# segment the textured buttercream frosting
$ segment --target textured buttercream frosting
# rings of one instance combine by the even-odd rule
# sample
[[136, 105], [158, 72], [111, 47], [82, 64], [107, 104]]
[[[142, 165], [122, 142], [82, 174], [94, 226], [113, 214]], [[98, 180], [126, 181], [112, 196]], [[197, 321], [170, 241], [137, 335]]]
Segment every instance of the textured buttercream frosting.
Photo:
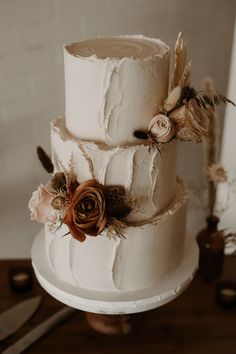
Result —
[[137, 198], [137, 206], [125, 221], [127, 226], [123, 232], [124, 238], [111, 237], [106, 227], [98, 237], [87, 236], [85, 242], [80, 242], [71, 236], [65, 223], [54, 235], [45, 227], [46, 253], [52, 269], [61, 280], [76, 287], [105, 292], [136, 291], [154, 286], [168, 278], [181, 262], [184, 248], [187, 199], [185, 187], [176, 177], [177, 144], [176, 139], [161, 146], [161, 154], [157, 148], [139, 140], [133, 134], [135, 130], [147, 130], [151, 120], [158, 111], [158, 107], [167, 96], [169, 65], [169, 48], [160, 40], [139, 36], [121, 36], [95, 39], [64, 45], [65, 73], [66, 115], [53, 120], [51, 129], [52, 153], [55, 172], [68, 168], [73, 159], [74, 171], [79, 183], [95, 177], [102, 185], [122, 185], [129, 194]]
[[[51, 139], [53, 160], [56, 171], [61, 171], [63, 166], [66, 168], [73, 157], [77, 179], [80, 183], [95, 177], [98, 181], [104, 185], [122, 185], [130, 195], [135, 197], [137, 201], [135, 211], [129, 216], [129, 220], [146, 220], [155, 215], [169, 204], [174, 198], [176, 191], [177, 140], [175, 140], [168, 144], [164, 144], [160, 152], [154, 147], [150, 147], [146, 145], [134, 144], [131, 146], [118, 146], [114, 147], [89, 141], [83, 141], [72, 137], [66, 128], [64, 117], [59, 117], [52, 122]], [[94, 175], [92, 175], [89, 167], [88, 158], [92, 160]], [[84, 155], [85, 151], [87, 158]]]
[[81, 139], [103, 142], [109, 145], [125, 144], [129, 142], [135, 142], [136, 138], [132, 135], [135, 129], [147, 129], [151, 118], [155, 115], [158, 106], [166, 98], [168, 86], [169, 58], [169, 49], [164, 43], [156, 39], [151, 39], [141, 36], [126, 36], [120, 37], [100, 38], [64, 46], [65, 73], [66, 117], [66, 127], [72, 135]]
[[187, 196], [184, 186], [179, 182], [175, 199], [160, 213], [146, 222], [134, 223], [130, 223], [124, 232], [124, 238], [109, 238], [108, 231], [104, 230], [102, 234], [96, 237], [87, 237], [85, 242], [81, 243], [73, 239], [70, 234], [66, 236], [62, 237], [68, 230], [64, 226], [55, 236], [45, 229], [46, 247], [47, 256], [53, 270], [60, 279], [73, 285], [88, 289], [103, 291], [133, 291], [151, 287], [166, 279], [182, 260], [185, 235], [185, 225]]

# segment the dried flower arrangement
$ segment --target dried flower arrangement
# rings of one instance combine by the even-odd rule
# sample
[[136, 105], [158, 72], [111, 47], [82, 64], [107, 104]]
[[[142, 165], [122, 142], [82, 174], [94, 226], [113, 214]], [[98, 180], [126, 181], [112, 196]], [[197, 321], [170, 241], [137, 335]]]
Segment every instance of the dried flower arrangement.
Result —
[[190, 74], [191, 62], [187, 62], [187, 57], [186, 42], [183, 40], [181, 32], [176, 41], [174, 58], [173, 75], [170, 86], [170, 91], [163, 104], [159, 106], [155, 115], [151, 120], [147, 131], [137, 130], [134, 132], [134, 136], [139, 139], [148, 140], [150, 144], [155, 145], [159, 149], [163, 143], [167, 143], [176, 138], [182, 141], [192, 141], [198, 143], [202, 142], [202, 137], [208, 137], [209, 115], [208, 111], [210, 107], [214, 111], [214, 107], [221, 103], [230, 103], [236, 105], [223, 95], [213, 90], [204, 89], [201, 91], [196, 91], [190, 84]]
[[[218, 218], [225, 210], [230, 205], [225, 205], [224, 209], [217, 205], [217, 190], [219, 186], [223, 184], [227, 185], [227, 190], [232, 191], [235, 186], [236, 182], [235, 178], [230, 177], [224, 166], [219, 163], [219, 125], [218, 120], [219, 118], [216, 110], [209, 104], [207, 112], [209, 121], [208, 134], [207, 139], [204, 139], [204, 145], [203, 143], [205, 159], [204, 168], [204, 174], [206, 178], [206, 182], [207, 200], [205, 207], [207, 215], [216, 215]], [[210, 92], [214, 92], [213, 82], [211, 78], [206, 78], [203, 82], [203, 90]]]
[[[230, 179], [228, 174], [224, 167], [218, 162], [219, 158], [219, 131], [218, 116], [216, 110], [209, 103], [207, 112], [209, 121], [208, 138], [204, 140], [205, 162], [205, 173], [207, 185], [207, 197], [206, 210], [208, 218], [217, 218], [219, 222], [220, 216], [224, 210], [220, 208], [217, 204], [217, 190], [221, 184], [226, 184], [229, 190], [235, 183], [235, 181]], [[224, 239], [225, 243], [226, 244], [230, 242], [236, 242], [236, 233], [225, 230], [217, 230], [217, 236]], [[203, 83], [203, 90], [209, 92], [213, 96], [212, 92], [214, 92], [213, 82], [210, 78], [206, 78]], [[212, 97], [209, 98], [213, 99]]]
[[[199, 273], [207, 280], [213, 280], [219, 276], [223, 268], [224, 252], [225, 245], [229, 242], [236, 242], [236, 233], [218, 229], [219, 217], [220, 216], [216, 206], [217, 194], [217, 189], [220, 184], [229, 184], [228, 174], [222, 165], [218, 161], [219, 132], [218, 127], [218, 118], [215, 108], [209, 103], [207, 103], [207, 113], [209, 122], [208, 129], [208, 138], [204, 140], [205, 164], [204, 174], [206, 178], [207, 201], [206, 206], [207, 220], [207, 227], [201, 230], [196, 237], [200, 252], [199, 261]], [[209, 79], [205, 79], [203, 85], [203, 91], [209, 92], [210, 100], [214, 100], [213, 82]]]
[[29, 202], [29, 208], [31, 212], [31, 219], [43, 223], [48, 223], [50, 231], [57, 231], [65, 223], [72, 237], [82, 242], [86, 239], [85, 235], [94, 236], [100, 235], [106, 226], [110, 234], [123, 237], [122, 231], [127, 225], [123, 219], [132, 212], [135, 206], [135, 199], [127, 194], [123, 186], [105, 186], [99, 183], [95, 178], [79, 183], [74, 172], [74, 168], [73, 157], [69, 163], [69, 170], [63, 168], [63, 172], [58, 172], [54, 173], [54, 167], [51, 160], [41, 146], [37, 148], [38, 157], [46, 171], [53, 174], [52, 178], [46, 186], [40, 185], [37, 190], [33, 194]]
[[[194, 205], [195, 209], [199, 209], [204, 210], [205, 214], [209, 216], [213, 215], [219, 218], [226, 210], [230, 208], [231, 204], [235, 203], [236, 185], [236, 177], [229, 174], [219, 162], [219, 131], [218, 122], [219, 118], [216, 110], [212, 106], [208, 106], [208, 110], [207, 112], [209, 121], [208, 132], [208, 137], [203, 140], [204, 154], [204, 164], [203, 175], [205, 179], [205, 183], [203, 187], [201, 183], [191, 182], [190, 187], [190, 191], [194, 197], [189, 199], [191, 199]], [[203, 82], [203, 90], [207, 90], [209, 92], [214, 92], [213, 82], [211, 78], [206, 78]], [[217, 197], [218, 191], [222, 188], [226, 194], [224, 206], [220, 203]]]
[[[38, 157], [46, 171], [53, 175], [50, 181], [46, 186], [40, 185], [37, 191], [33, 192], [29, 205], [31, 213], [31, 219], [44, 223], [48, 223], [51, 231], [56, 231], [65, 223], [72, 237], [80, 241], [85, 241], [86, 235], [95, 236], [101, 234], [104, 229], [108, 229], [110, 235], [122, 237], [122, 231], [127, 225], [124, 219], [135, 209], [136, 200], [133, 196], [129, 196], [123, 186], [104, 186], [96, 180], [93, 169], [93, 163], [84, 150], [82, 145], [78, 145], [88, 163], [92, 179], [79, 183], [74, 172], [74, 165], [72, 157], [67, 169], [62, 166], [62, 171], [54, 173], [54, 166], [50, 158], [41, 147], [37, 148]], [[187, 62], [187, 55], [186, 44], [180, 32], [176, 41], [174, 59], [173, 75], [168, 96], [158, 108], [150, 122], [147, 131], [136, 130], [133, 135], [139, 139], [148, 140], [148, 144], [153, 145], [159, 150], [162, 144], [168, 143], [173, 139], [178, 139], [182, 141], [192, 141], [198, 143], [209, 134], [209, 146], [214, 145], [212, 137], [214, 133], [209, 122], [214, 120], [214, 107], [221, 103], [234, 103], [221, 94], [208, 87], [199, 92], [190, 86], [190, 72], [191, 62]], [[209, 189], [209, 208], [213, 211], [216, 193], [216, 184], [228, 178], [221, 167], [216, 164], [215, 160], [211, 156], [211, 164], [208, 163]], [[209, 149], [209, 156], [214, 154], [211, 147]]]

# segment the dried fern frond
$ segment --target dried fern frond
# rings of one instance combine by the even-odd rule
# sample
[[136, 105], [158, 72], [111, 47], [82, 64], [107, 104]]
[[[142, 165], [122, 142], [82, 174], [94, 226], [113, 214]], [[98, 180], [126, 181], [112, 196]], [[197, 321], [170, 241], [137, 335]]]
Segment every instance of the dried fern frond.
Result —
[[123, 236], [123, 230], [128, 226], [123, 222], [113, 217], [112, 217], [108, 219], [108, 237], [112, 236], [114, 238], [118, 237], [119, 238], [125, 238], [124, 234]]
[[62, 162], [62, 161], [59, 160], [59, 163], [63, 171], [66, 181], [66, 185], [67, 193], [70, 194], [76, 189], [79, 184], [77, 180], [76, 175], [74, 171], [74, 163], [73, 156], [72, 154], [68, 164], [69, 170], [69, 172], [66, 168]]
[[75, 164], [74, 159], [72, 154], [68, 163], [69, 170], [65, 173], [66, 178], [67, 190], [71, 185], [72, 183], [76, 181], [76, 176], [74, 170], [75, 172]]
[[58, 221], [50, 222], [48, 223], [47, 227], [49, 232], [54, 234], [61, 229], [62, 225], [63, 225], [61, 221], [62, 220], [56, 220]]
[[69, 169], [68, 172], [69, 174], [73, 174], [74, 176], [75, 166], [75, 162], [73, 156], [73, 155], [72, 153], [69, 161], [68, 164]]
[[54, 166], [52, 162], [50, 157], [49, 156], [41, 146], [37, 146], [37, 155], [41, 163], [45, 170], [49, 173], [53, 173], [54, 169]]
[[180, 32], [177, 39], [175, 46], [173, 70], [172, 78], [170, 87], [171, 91], [174, 87], [178, 86], [185, 70], [187, 63], [187, 55], [186, 42], [183, 40], [182, 33]]
[[222, 94], [214, 90], [202, 90], [197, 93], [196, 99], [197, 103], [200, 107], [207, 108], [207, 106], [211, 106], [213, 108], [218, 105], [222, 103], [225, 104], [229, 103], [233, 105], [234, 106], [236, 106], [235, 103]]

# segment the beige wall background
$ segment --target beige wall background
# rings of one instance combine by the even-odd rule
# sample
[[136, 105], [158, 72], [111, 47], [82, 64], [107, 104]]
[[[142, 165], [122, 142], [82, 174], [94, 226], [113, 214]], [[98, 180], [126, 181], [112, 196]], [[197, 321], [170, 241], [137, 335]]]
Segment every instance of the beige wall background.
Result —
[[[235, 0], [103, 0], [0, 0], [0, 169], [0, 258], [15, 258], [29, 257], [32, 242], [41, 225], [30, 221], [27, 204], [32, 192], [40, 182], [45, 183], [47, 178], [36, 158], [35, 147], [39, 144], [50, 150], [50, 119], [64, 113], [64, 82], [62, 46], [65, 42], [76, 41], [99, 35], [130, 34], [139, 33], [160, 38], [173, 48], [178, 31], [182, 31], [188, 43], [189, 55], [193, 62], [192, 71], [193, 84], [199, 88], [202, 79], [207, 75], [214, 77], [216, 86], [221, 92], [226, 92], [228, 77], [231, 47], [236, 6]], [[180, 144], [179, 168], [180, 173], [190, 184], [201, 179], [202, 162], [202, 152], [200, 146]], [[191, 224], [199, 227], [199, 215], [191, 209], [189, 219]]]

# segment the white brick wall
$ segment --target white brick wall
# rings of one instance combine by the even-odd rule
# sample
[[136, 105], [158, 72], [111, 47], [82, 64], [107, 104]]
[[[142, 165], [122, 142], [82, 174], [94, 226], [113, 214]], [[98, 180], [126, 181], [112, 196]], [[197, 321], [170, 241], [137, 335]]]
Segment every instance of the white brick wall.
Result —
[[[41, 226], [29, 221], [27, 203], [31, 193], [40, 182], [46, 182], [47, 174], [43, 172], [35, 156], [35, 146], [41, 144], [50, 150], [50, 138], [49, 123], [52, 118], [64, 113], [64, 87], [62, 45], [64, 43], [83, 39], [98, 35], [104, 35], [140, 33], [161, 38], [173, 47], [178, 31], [182, 30], [189, 43], [189, 50], [193, 63], [193, 81], [197, 82], [207, 74], [214, 76], [218, 87], [221, 91], [226, 91], [229, 59], [235, 10], [235, 0], [216, 1], [212, 0], [98, 0], [0, 0], [0, 169], [0, 223], [1, 227], [0, 244], [0, 258], [19, 257], [29, 257], [32, 239]], [[201, 168], [200, 147], [187, 147], [194, 158], [188, 159], [188, 171], [185, 162], [188, 156], [183, 145], [181, 149], [180, 167], [186, 178], [199, 177]]]

